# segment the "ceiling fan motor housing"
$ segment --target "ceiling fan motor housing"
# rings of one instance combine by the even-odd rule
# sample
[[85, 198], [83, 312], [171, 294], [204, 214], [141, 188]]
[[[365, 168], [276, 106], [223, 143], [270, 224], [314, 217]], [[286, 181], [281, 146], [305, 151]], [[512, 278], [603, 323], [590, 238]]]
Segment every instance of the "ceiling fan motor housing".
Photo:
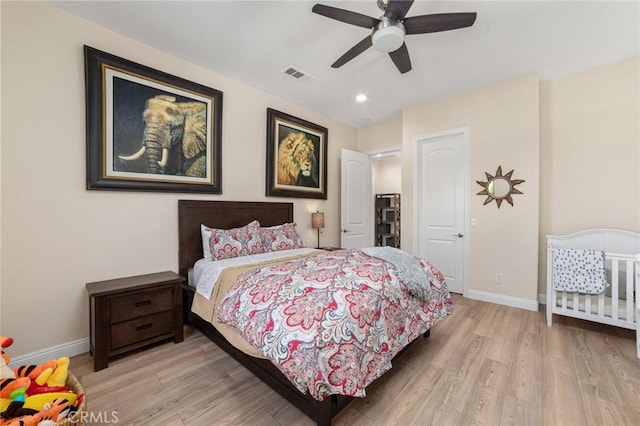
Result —
[[379, 23], [372, 33], [372, 43], [374, 48], [378, 51], [386, 53], [394, 51], [401, 47], [404, 42], [405, 33], [405, 29], [402, 23], [382, 16]]

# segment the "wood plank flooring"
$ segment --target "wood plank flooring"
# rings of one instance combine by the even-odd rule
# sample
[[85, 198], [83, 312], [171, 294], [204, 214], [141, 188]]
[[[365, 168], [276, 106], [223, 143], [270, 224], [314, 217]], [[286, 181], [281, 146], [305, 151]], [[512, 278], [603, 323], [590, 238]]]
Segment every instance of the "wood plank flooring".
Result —
[[[400, 358], [389, 373], [368, 388], [368, 398], [354, 401], [334, 420], [333, 425], [613, 425], [640, 425], [640, 360], [636, 359], [634, 331], [555, 316], [553, 328], [546, 327], [544, 312], [533, 312], [471, 300], [454, 295], [455, 313], [434, 327], [428, 339], [422, 339]], [[185, 327], [185, 342], [178, 344], [169, 342], [111, 361], [107, 369], [94, 373], [92, 356], [85, 354], [72, 358], [71, 369], [85, 386], [90, 412], [124, 425], [313, 425], [311, 421], [201, 334], [190, 327]]]

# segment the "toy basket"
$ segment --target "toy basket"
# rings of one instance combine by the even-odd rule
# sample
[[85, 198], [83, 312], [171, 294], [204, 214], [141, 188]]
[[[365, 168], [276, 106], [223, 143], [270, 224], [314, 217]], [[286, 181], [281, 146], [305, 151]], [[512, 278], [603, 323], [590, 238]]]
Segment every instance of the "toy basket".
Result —
[[84, 394], [83, 400], [79, 406], [77, 412], [72, 414], [70, 417], [60, 422], [54, 424], [57, 426], [83, 426], [83, 421], [86, 417], [86, 414], [81, 413], [86, 413], [87, 407], [87, 400], [85, 391], [82, 385], [76, 377], [69, 370], [66, 381], [66, 386], [72, 391], [78, 395]]

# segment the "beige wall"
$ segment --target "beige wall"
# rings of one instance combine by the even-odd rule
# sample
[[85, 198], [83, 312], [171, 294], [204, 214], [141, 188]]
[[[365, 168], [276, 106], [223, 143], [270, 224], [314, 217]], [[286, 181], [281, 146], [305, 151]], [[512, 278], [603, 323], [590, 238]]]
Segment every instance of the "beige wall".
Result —
[[374, 193], [378, 194], [383, 193], [401, 193], [401, 158], [393, 157], [378, 159], [374, 157], [372, 160], [372, 166], [374, 185]]
[[357, 133], [357, 150], [368, 153], [386, 150], [390, 148], [398, 148], [402, 146], [402, 116], [398, 115], [371, 126], [358, 128]]
[[[469, 291], [499, 295], [535, 303], [537, 297], [539, 180], [538, 95], [538, 79], [536, 75], [528, 75], [403, 110], [403, 152], [413, 152], [413, 140], [414, 136], [465, 127], [469, 129], [469, 154], [470, 162], [469, 192], [470, 218], [477, 218], [477, 226], [469, 230]], [[494, 174], [500, 164], [505, 173], [515, 168], [514, 178], [527, 181], [517, 186], [525, 195], [514, 195], [514, 207], [505, 203], [499, 210], [494, 202], [483, 207], [484, 197], [475, 195], [481, 188], [474, 181], [485, 179], [484, 171]], [[402, 183], [403, 205], [402, 225], [403, 233], [402, 245], [404, 250], [413, 251], [413, 191], [412, 182], [413, 160], [411, 154], [402, 157]], [[497, 272], [503, 273], [504, 284], [495, 284]]]
[[545, 235], [561, 235], [594, 228], [614, 228], [640, 232], [640, 55], [626, 60], [540, 83], [541, 190], [539, 294], [545, 294], [546, 246]]
[[[177, 199], [190, 199], [294, 201], [295, 217], [304, 240], [308, 245], [315, 245], [315, 234], [310, 226], [310, 212], [320, 209], [327, 214], [322, 244], [339, 245], [339, 157], [341, 148], [357, 149], [357, 131], [322, 115], [174, 57], [75, 17], [45, 3], [26, 2], [10, 3], [2, 2], [2, 13], [2, 209], [1, 334], [13, 336], [12, 357], [88, 337], [88, 303], [84, 283], [124, 276], [177, 269]], [[83, 44], [218, 89], [224, 93], [223, 118], [223, 196], [85, 190], [85, 109]], [[328, 177], [328, 201], [264, 197], [266, 107], [272, 107], [329, 128]]]

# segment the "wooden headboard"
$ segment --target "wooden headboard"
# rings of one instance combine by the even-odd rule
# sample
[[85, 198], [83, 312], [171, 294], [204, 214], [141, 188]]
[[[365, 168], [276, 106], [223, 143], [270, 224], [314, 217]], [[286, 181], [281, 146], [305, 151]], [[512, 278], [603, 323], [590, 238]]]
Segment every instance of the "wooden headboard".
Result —
[[241, 227], [254, 220], [258, 220], [262, 226], [272, 226], [290, 222], [293, 222], [293, 203], [263, 202], [199, 201], [195, 200], [178, 200], [179, 240], [179, 274], [187, 279], [188, 269], [192, 267], [197, 260], [203, 257], [201, 232], [200, 227], [202, 223], [210, 228], [227, 229]]

